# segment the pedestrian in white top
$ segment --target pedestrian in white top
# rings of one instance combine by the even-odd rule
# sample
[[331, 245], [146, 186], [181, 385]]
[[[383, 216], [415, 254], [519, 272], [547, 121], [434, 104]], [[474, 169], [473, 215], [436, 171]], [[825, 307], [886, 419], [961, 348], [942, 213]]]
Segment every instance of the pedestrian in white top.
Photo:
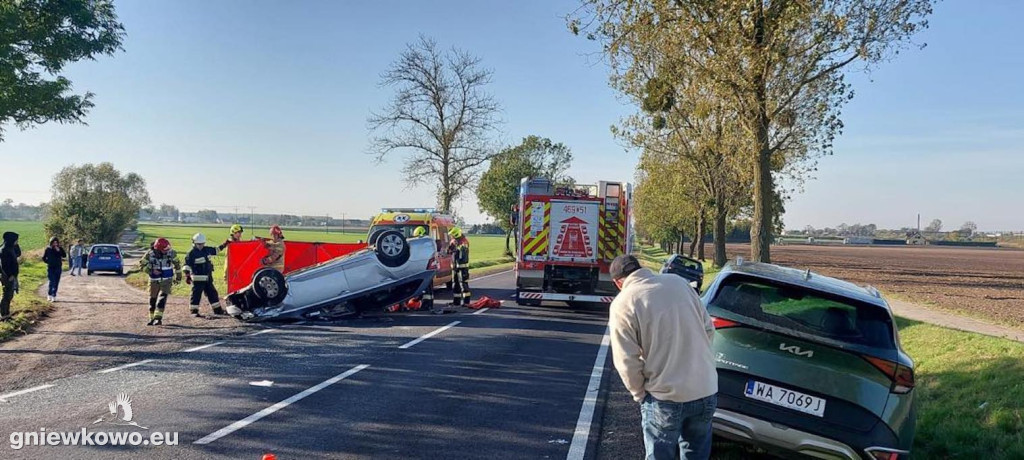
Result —
[[79, 239], [72, 247], [70, 251], [70, 261], [72, 265], [70, 272], [70, 276], [80, 276], [82, 268], [82, 256], [84, 252], [83, 240]]
[[610, 274], [621, 291], [612, 302], [609, 323], [614, 364], [624, 384], [641, 407], [642, 425], [647, 459], [709, 459], [712, 438], [711, 425], [717, 402], [718, 383], [712, 348], [714, 329], [710, 318], [693, 288], [680, 276], [669, 274], [656, 274], [642, 266], [634, 256], [625, 255], [615, 258], [610, 267]]

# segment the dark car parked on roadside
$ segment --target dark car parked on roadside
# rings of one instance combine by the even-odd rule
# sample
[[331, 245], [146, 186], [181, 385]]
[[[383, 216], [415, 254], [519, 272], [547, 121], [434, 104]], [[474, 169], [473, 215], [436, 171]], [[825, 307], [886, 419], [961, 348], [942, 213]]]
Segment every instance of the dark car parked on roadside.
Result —
[[703, 264], [701, 261], [679, 254], [674, 254], [667, 259], [659, 273], [669, 273], [677, 275], [686, 279], [699, 295], [702, 288], [704, 276]]
[[807, 271], [739, 260], [725, 267], [702, 297], [717, 330], [714, 344], [719, 380], [718, 409], [714, 417], [715, 434], [774, 450], [820, 458], [890, 460], [909, 458], [915, 430], [914, 363], [902, 349], [891, 310], [878, 291]]

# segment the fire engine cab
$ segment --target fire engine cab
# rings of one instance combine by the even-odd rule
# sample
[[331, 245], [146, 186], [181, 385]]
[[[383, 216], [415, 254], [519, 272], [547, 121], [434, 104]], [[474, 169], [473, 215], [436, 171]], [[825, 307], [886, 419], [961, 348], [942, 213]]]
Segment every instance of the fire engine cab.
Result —
[[560, 186], [545, 178], [523, 178], [520, 185], [516, 231], [518, 236], [516, 273], [517, 301], [520, 305], [539, 305], [542, 301], [589, 302], [609, 304], [618, 291], [609, 274], [610, 263], [617, 256], [629, 252], [629, 207], [631, 196], [631, 185], [618, 182], [601, 182], [597, 185], [574, 185]]

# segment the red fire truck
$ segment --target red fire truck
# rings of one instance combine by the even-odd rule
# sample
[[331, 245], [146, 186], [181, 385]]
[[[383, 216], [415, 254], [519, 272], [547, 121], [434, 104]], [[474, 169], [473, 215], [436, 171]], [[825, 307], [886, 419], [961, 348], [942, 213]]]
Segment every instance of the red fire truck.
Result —
[[545, 178], [523, 178], [520, 187], [518, 213], [515, 217], [518, 240], [516, 272], [517, 286], [517, 302], [522, 305], [539, 305], [542, 301], [591, 302], [610, 304], [617, 292], [609, 274], [609, 266], [614, 257], [628, 252], [630, 240], [629, 229], [629, 208], [631, 196], [631, 185], [618, 182], [600, 182], [595, 186], [560, 186]]

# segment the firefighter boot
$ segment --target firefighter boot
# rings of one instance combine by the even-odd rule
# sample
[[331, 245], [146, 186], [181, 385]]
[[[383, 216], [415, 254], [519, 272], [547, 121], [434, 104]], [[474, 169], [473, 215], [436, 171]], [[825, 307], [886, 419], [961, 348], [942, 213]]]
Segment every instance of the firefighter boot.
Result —
[[199, 309], [199, 305], [191, 305], [190, 308], [190, 314], [194, 317], [198, 318], [202, 318], [204, 316], [200, 314]]
[[226, 315], [228, 314], [223, 308], [219, 302], [217, 302], [211, 305], [213, 313], [213, 314], [218, 315]]
[[157, 298], [150, 298], [149, 319], [146, 325], [149, 326], [153, 326], [155, 323], [155, 314], [156, 304]]

